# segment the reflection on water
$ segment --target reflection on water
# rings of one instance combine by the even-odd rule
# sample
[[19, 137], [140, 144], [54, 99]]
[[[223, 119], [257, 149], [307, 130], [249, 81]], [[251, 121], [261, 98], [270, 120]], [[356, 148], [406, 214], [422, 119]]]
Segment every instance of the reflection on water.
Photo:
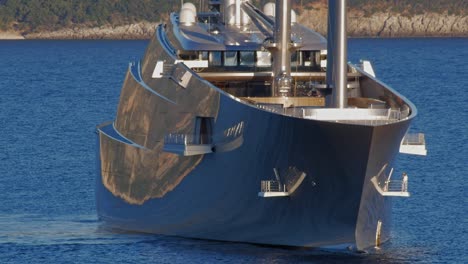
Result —
[[87, 216], [83, 216], [57, 217], [49, 218], [37, 215], [0, 215], [0, 244], [27, 245], [31, 246], [44, 245], [67, 244], [102, 244], [121, 243], [136, 242], [139, 240], [149, 239], [145, 236], [140, 234], [121, 234], [114, 230], [109, 230], [103, 227], [98, 221], [95, 215]]
[[[281, 247], [275, 247], [247, 244], [180, 238], [138, 233], [125, 232], [108, 228], [102, 223], [98, 221], [95, 215], [68, 216], [48, 218], [40, 215], [0, 215], [0, 247], [1, 259], [6, 256], [9, 261], [21, 261], [29, 257], [34, 258], [34, 249], [41, 250], [45, 247], [51, 249], [45, 256], [42, 250], [43, 259], [63, 259], [65, 253], [84, 251], [88, 254], [93, 252], [94, 248], [99, 248], [99, 252], [107, 251], [116, 260], [122, 257], [127, 261], [155, 260], [168, 261], [172, 263], [202, 263], [206, 261], [225, 262], [285, 263], [367, 263], [371, 262], [386, 263], [413, 263], [421, 259], [426, 252], [414, 248], [396, 249], [390, 244], [385, 245], [382, 249], [366, 253], [343, 250], [333, 250]], [[125, 255], [130, 250], [136, 250], [137, 254]], [[97, 261], [92, 254], [88, 256], [90, 261]]]

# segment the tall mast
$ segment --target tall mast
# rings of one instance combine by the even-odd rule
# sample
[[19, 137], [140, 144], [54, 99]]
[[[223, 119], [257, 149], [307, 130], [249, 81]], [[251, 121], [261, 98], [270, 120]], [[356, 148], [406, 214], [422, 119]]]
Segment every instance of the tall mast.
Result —
[[241, 25], [241, 0], [236, 0], [235, 5], [235, 23], [237, 27], [240, 27]]
[[291, 4], [290, 0], [277, 0], [275, 10], [275, 21], [274, 40], [276, 47], [273, 52], [274, 58], [274, 63], [273, 67], [274, 79], [272, 92], [272, 96], [289, 96], [291, 92], [291, 54], [290, 50], [291, 46]]
[[328, 28], [327, 67], [327, 86], [332, 89], [332, 95], [327, 97], [327, 107], [334, 108], [347, 108], [347, 23], [346, 0], [329, 0], [328, 3], [329, 8], [328, 19]]

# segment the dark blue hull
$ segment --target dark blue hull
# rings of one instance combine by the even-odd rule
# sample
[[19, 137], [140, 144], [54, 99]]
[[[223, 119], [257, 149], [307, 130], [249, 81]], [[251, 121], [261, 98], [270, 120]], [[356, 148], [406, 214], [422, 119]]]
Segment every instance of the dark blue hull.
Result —
[[[315, 121], [289, 117], [262, 111], [240, 103], [222, 95], [218, 114], [215, 124], [215, 131], [240, 122], [245, 122], [242, 144], [233, 150], [202, 155], [201, 160], [176, 186], [161, 197], [150, 198], [137, 204], [116, 191], [112, 192], [98, 179], [97, 196], [99, 217], [111, 225], [123, 229], [162, 234], [198, 238], [266, 244], [316, 247], [340, 244], [355, 244], [362, 249], [374, 245], [377, 221], [383, 221], [382, 241], [387, 240], [390, 221], [390, 200], [380, 195], [369, 180], [387, 163], [389, 169], [398, 150], [399, 144], [407, 129], [409, 121], [380, 126], [368, 126]], [[291, 197], [262, 198], [258, 196], [261, 181], [274, 179], [273, 167], [282, 170], [292, 166], [308, 175]], [[111, 162], [116, 172], [110, 177], [129, 177], [119, 174], [118, 166], [135, 163], [133, 154], [130, 161], [128, 157], [100, 161], [105, 164]], [[113, 141], [114, 148], [98, 151], [116, 151], [120, 148], [138, 148], [100, 132], [100, 142]], [[141, 167], [139, 173], [151, 173], [151, 169]], [[148, 158], [140, 154], [141, 159]]]
[[[156, 38], [150, 43], [140, 71], [139, 65], [131, 65], [126, 77], [115, 122], [99, 126], [99, 142], [98, 146], [99, 172], [96, 191], [98, 216], [110, 225], [122, 229], [185, 237], [277, 245], [316, 247], [351, 243], [361, 250], [376, 245], [377, 222], [382, 222], [380, 241], [386, 241], [389, 235], [391, 200], [378, 193], [371, 179], [384, 169], [383, 176], [389, 172], [402, 140], [416, 111], [410, 102], [366, 74], [361, 72], [359, 97], [379, 99], [393, 109], [408, 109], [409, 116], [394, 122], [375, 124], [323, 121], [295, 117], [269, 109], [264, 110], [255, 105], [226, 93], [200, 77], [182, 64], [174, 63], [174, 58], [164, 45], [162, 27], [158, 27]], [[274, 169], [281, 172], [280, 176], [285, 177], [291, 169], [304, 173], [306, 177], [291, 196], [263, 198], [258, 196], [262, 181], [275, 179]], [[191, 153], [179, 142], [167, 142], [167, 138], [178, 139], [172, 134], [194, 135], [208, 132], [213, 141], [208, 149], [201, 138]], [[154, 78], [155, 65], [162, 61], [172, 67], [169, 75]], [[202, 130], [203, 122], [210, 123]]]

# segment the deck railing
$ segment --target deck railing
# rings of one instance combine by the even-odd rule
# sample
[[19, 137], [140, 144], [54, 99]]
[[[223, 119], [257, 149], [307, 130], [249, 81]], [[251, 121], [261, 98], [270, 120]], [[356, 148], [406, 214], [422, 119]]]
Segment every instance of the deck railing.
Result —
[[274, 113], [283, 114], [285, 113], [285, 111], [283, 107], [283, 105], [279, 104], [256, 104], [257, 107], [264, 110], [269, 111]]
[[385, 124], [405, 119], [409, 116], [409, 109], [404, 110], [394, 109], [358, 108], [336, 109], [327, 108], [305, 107], [295, 107], [285, 108], [280, 104], [265, 104], [257, 103], [256, 106], [261, 109], [275, 113], [307, 119], [330, 121], [336, 121], [350, 123], [355, 123], [373, 125]]
[[402, 144], [407, 145], [425, 145], [425, 135], [422, 133], [416, 133], [412, 134], [406, 134], [403, 140]]
[[358, 120], [400, 120], [402, 117], [402, 113], [400, 110], [386, 109], [368, 109], [356, 108], [340, 109], [323, 108], [319, 109], [303, 109], [302, 115], [304, 118], [320, 120], [340, 120], [344, 121], [349, 120], [349, 121]]
[[261, 181], [261, 192], [265, 192], [263, 193], [270, 192], [286, 192], [286, 187], [284, 184], [280, 184], [280, 182], [273, 180], [269, 180], [271, 181]]
[[185, 134], [171, 133], [172, 134], [167, 134], [164, 138], [164, 143], [166, 144], [181, 145], [202, 145], [211, 144], [212, 140], [211, 136], [202, 134], [202, 135]]
[[383, 190], [385, 192], [407, 192], [408, 190], [408, 181], [400, 180], [392, 180], [390, 181], [386, 181], [384, 185]]
[[193, 134], [171, 133], [166, 135], [164, 138], [164, 144], [183, 145], [207, 145], [211, 144], [215, 142], [217, 143], [229, 141], [233, 140], [243, 135], [244, 131], [244, 122], [240, 122], [235, 125], [225, 130], [214, 135], [208, 134], [203, 134], [199, 135]]

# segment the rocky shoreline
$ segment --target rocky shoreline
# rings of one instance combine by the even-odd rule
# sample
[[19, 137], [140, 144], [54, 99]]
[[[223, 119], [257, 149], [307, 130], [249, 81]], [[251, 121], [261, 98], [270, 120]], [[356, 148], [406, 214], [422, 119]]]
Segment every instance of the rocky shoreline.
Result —
[[[426, 13], [410, 17], [398, 14], [380, 12], [366, 17], [362, 12], [354, 11], [350, 11], [348, 17], [348, 35], [352, 37], [468, 37], [468, 16], [442, 14], [434, 13]], [[308, 10], [299, 16], [299, 22], [309, 26], [321, 34], [325, 35], [327, 31], [327, 14], [326, 10], [320, 9]]]
[[[357, 11], [351, 11], [349, 14], [348, 31], [350, 37], [468, 37], [468, 16], [428, 13], [409, 17], [398, 14], [386, 13], [376, 13], [371, 16], [367, 16]], [[56, 31], [45, 31], [33, 33], [7, 32], [0, 32], [0, 39], [113, 39], [148, 39], [153, 36], [157, 23], [147, 22], [141, 22], [139, 23], [114, 27], [110, 26], [92, 27], [94, 28], [76, 26], [72, 28], [67, 28]], [[303, 12], [298, 18], [299, 21], [320, 33], [325, 35], [327, 30], [327, 13], [326, 9], [314, 9]]]
[[26, 39], [20, 33], [16, 32], [9, 32], [11, 31], [4, 32], [0, 31], [0, 40], [17, 40]]
[[154, 35], [155, 29], [158, 23], [142, 22], [140, 23], [113, 27], [111, 26], [105, 26], [89, 28], [90, 27], [79, 27], [67, 28], [55, 31], [46, 32], [48, 31], [26, 34], [23, 36], [27, 39], [98, 39], [149, 39]]

